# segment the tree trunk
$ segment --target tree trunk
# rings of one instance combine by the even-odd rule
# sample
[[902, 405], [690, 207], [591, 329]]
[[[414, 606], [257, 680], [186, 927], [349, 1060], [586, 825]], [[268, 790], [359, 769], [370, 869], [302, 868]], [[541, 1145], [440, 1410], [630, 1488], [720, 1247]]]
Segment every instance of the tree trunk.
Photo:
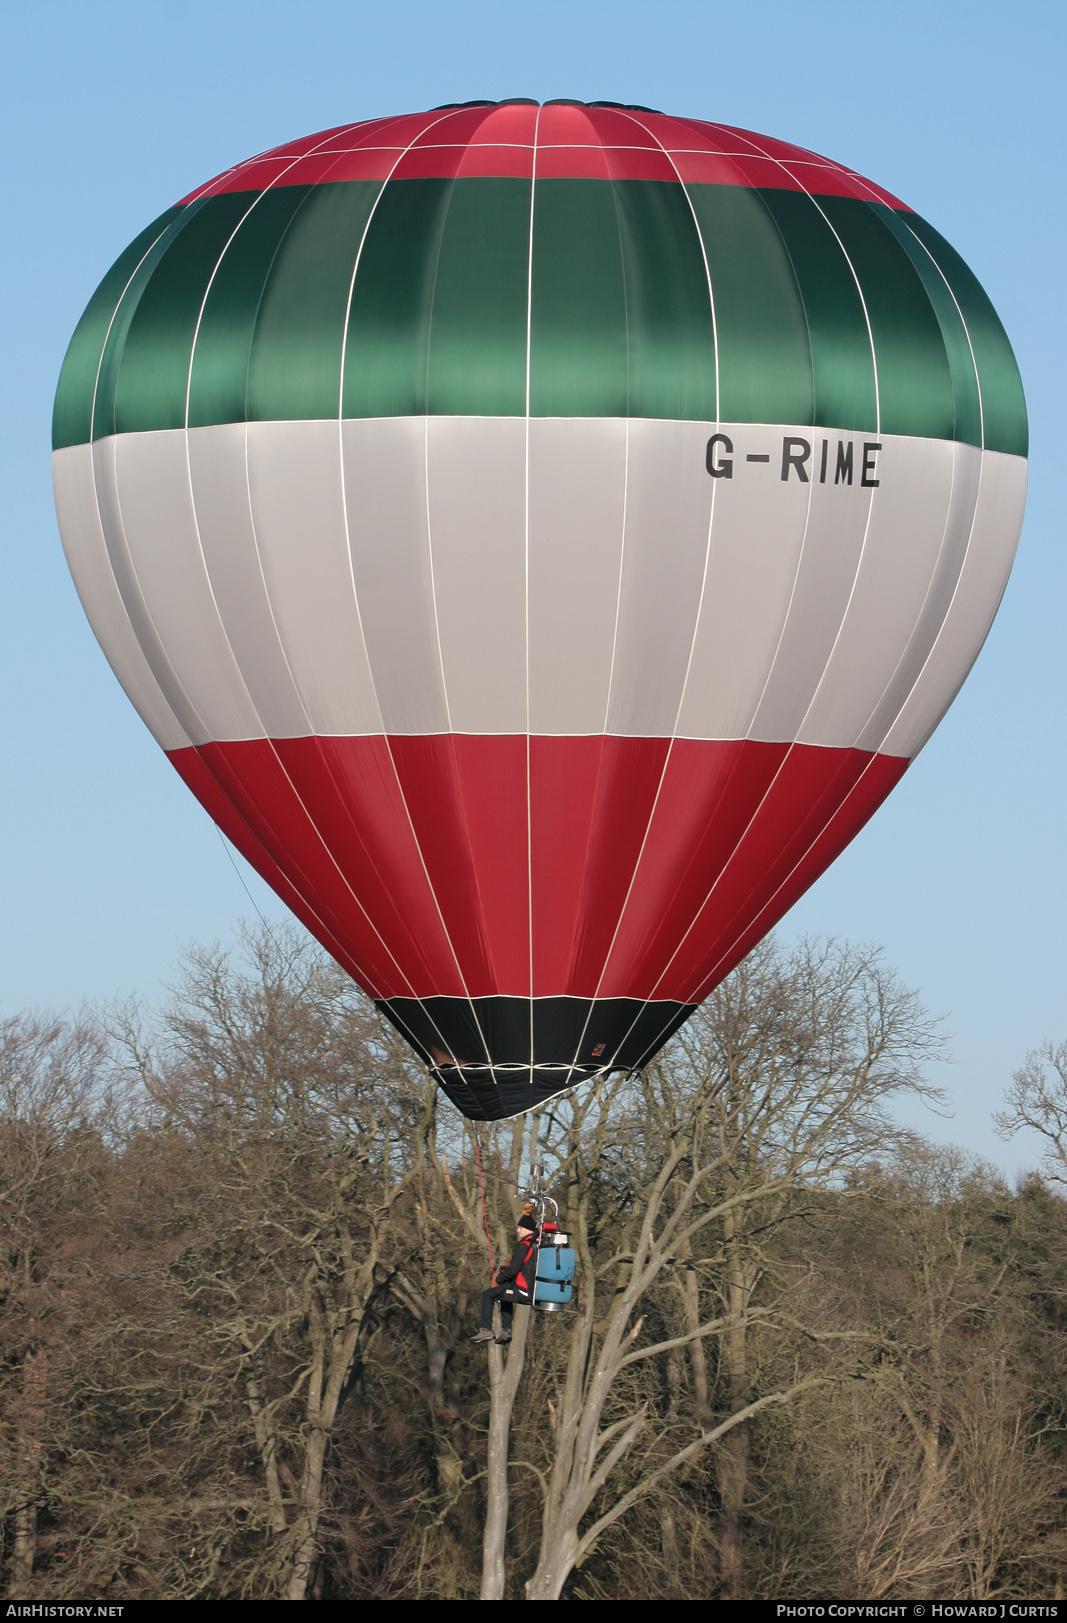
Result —
[[304, 1474], [301, 1489], [301, 1510], [297, 1528], [298, 1542], [288, 1585], [286, 1599], [303, 1600], [307, 1598], [308, 1585], [319, 1557], [317, 1531], [322, 1499], [322, 1476], [327, 1437], [321, 1426], [315, 1428], [308, 1441]]
[[509, 1503], [508, 1462], [511, 1417], [524, 1362], [525, 1346], [532, 1309], [516, 1308], [513, 1321], [513, 1338], [505, 1361], [502, 1347], [492, 1344], [488, 1350], [490, 1381], [490, 1415], [487, 1454], [487, 1500], [483, 1547], [483, 1566], [480, 1598], [484, 1600], [503, 1600], [505, 1592], [505, 1568], [504, 1557]]
[[276, 1433], [263, 1403], [261, 1391], [257, 1380], [250, 1373], [246, 1379], [246, 1388], [257, 1448], [263, 1465], [268, 1497], [268, 1523], [275, 1536], [285, 1535], [287, 1524], [278, 1466]]
[[462, 1475], [462, 1462], [452, 1444], [449, 1433], [449, 1413], [444, 1399], [445, 1377], [450, 1349], [441, 1334], [432, 1312], [427, 1311], [422, 1319], [427, 1348], [427, 1400], [433, 1433], [435, 1464], [438, 1488], [443, 1493], [454, 1495], [459, 1491]]
[[[720, 1586], [722, 1599], [739, 1599], [743, 1594], [742, 1571], [743, 1566], [742, 1523], [747, 1482], [748, 1440], [747, 1426], [741, 1424], [729, 1432], [724, 1440], [719, 1469], [720, 1508]], [[746, 1405], [748, 1395], [746, 1327], [744, 1318], [754, 1285], [741, 1257], [734, 1252], [727, 1261], [727, 1299], [730, 1321], [724, 1339], [730, 1413], [736, 1413]], [[727, 1218], [728, 1247], [733, 1251], [733, 1219]]]
[[742, 1522], [747, 1474], [747, 1432], [745, 1426], [738, 1426], [725, 1437], [723, 1444], [723, 1455], [719, 1472], [721, 1512], [720, 1517], [720, 1573], [721, 1599], [739, 1599], [742, 1592]]
[[[698, 1422], [702, 1431], [710, 1430], [712, 1423], [712, 1414], [709, 1400], [706, 1358], [703, 1339], [692, 1339], [689, 1347]], [[694, 1269], [686, 1269], [685, 1274], [685, 1310], [687, 1334], [695, 1337], [700, 1321], [697, 1277]]]
[[[301, 1490], [301, 1509], [294, 1529], [296, 1550], [287, 1591], [287, 1599], [304, 1600], [320, 1557], [317, 1533], [323, 1501], [323, 1471], [326, 1452], [346, 1381], [353, 1363], [366, 1302], [354, 1311], [347, 1326], [334, 1328], [327, 1341], [320, 1328], [313, 1329], [315, 1362], [308, 1389], [307, 1414], [310, 1427]], [[373, 1278], [373, 1259], [367, 1275]]]
[[931, 1343], [929, 1358], [931, 1393], [928, 1424], [923, 1442], [924, 1457], [922, 1478], [924, 1492], [931, 1492], [938, 1482], [940, 1461], [940, 1438], [942, 1419], [942, 1383], [941, 1330], [939, 1325], [931, 1325], [930, 1337]]
[[562, 1529], [557, 1539], [552, 1542], [547, 1550], [543, 1549], [536, 1571], [525, 1586], [526, 1600], [559, 1600], [563, 1585], [577, 1560], [579, 1542], [576, 1525], [569, 1525]]
[[11, 1576], [9, 1587], [9, 1597], [14, 1600], [27, 1598], [35, 1560], [37, 1529], [37, 1504], [22, 1493], [15, 1508], [14, 1517], [14, 1537]]
[[[489, 1346], [490, 1414], [487, 1453], [486, 1517], [483, 1538], [483, 1562], [480, 1598], [484, 1600], [503, 1600], [505, 1592], [505, 1549], [509, 1501], [508, 1462], [511, 1417], [524, 1362], [526, 1340], [533, 1309], [516, 1307], [513, 1318], [513, 1336], [505, 1363], [502, 1347], [495, 1344]], [[538, 1137], [539, 1119], [534, 1115], [530, 1135], [530, 1164], [535, 1162]]]
[[665, 1498], [660, 1504], [661, 1546], [662, 1559], [670, 1590], [674, 1595], [680, 1588], [680, 1551], [676, 1519], [673, 1509]]
[[313, 1305], [309, 1317], [313, 1356], [305, 1411], [309, 1428], [301, 1483], [299, 1508], [293, 1530], [294, 1553], [286, 1588], [286, 1599], [305, 1600], [311, 1575], [318, 1556], [317, 1528], [321, 1504], [321, 1486], [326, 1437], [322, 1422], [322, 1406], [326, 1353], [326, 1337], [320, 1314]]
[[412, 1289], [408, 1281], [402, 1278], [394, 1283], [394, 1290], [417, 1320], [425, 1338], [427, 1353], [427, 1371], [425, 1387], [426, 1404], [433, 1435], [433, 1444], [438, 1491], [447, 1494], [457, 1494], [462, 1476], [462, 1462], [452, 1444], [450, 1432], [455, 1418], [445, 1401], [445, 1379], [451, 1346], [441, 1333], [434, 1304], [428, 1296], [422, 1296]]
[[14, 1513], [14, 1533], [11, 1574], [8, 1593], [12, 1600], [27, 1598], [36, 1558], [37, 1540], [37, 1505], [40, 1481], [40, 1460], [45, 1417], [46, 1376], [47, 1372], [46, 1353], [42, 1347], [32, 1344], [24, 1356], [22, 1374], [22, 1398], [17, 1445], [18, 1467], [18, 1491]]

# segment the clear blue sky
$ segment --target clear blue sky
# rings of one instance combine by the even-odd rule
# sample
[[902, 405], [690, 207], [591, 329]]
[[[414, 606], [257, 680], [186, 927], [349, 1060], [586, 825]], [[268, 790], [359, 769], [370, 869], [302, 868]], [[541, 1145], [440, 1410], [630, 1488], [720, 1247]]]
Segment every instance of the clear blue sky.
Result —
[[[616, 99], [748, 127], [827, 153], [889, 187], [932, 221], [964, 255], [991, 295], [1020, 358], [1031, 418], [1031, 491], [1020, 554], [1001, 612], [975, 670], [941, 729], [874, 821], [782, 926], [876, 942], [953, 1033], [955, 1062], [937, 1077], [951, 1090], [955, 1120], [921, 1125], [1018, 1169], [1032, 1147], [999, 1145], [988, 1123], [1011, 1069], [1045, 1036], [1067, 1037], [1067, 860], [1064, 853], [1067, 563], [1062, 530], [1067, 359], [1064, 318], [1067, 8], [1062, 2], [846, 4], [692, 0], [391, 0], [387, 3], [254, 0], [6, 0], [0, 12], [5, 244], [0, 267], [3, 591], [0, 595], [3, 862], [0, 1013], [137, 991], [156, 997], [183, 940], [225, 939], [250, 902], [211, 823], [184, 789], [121, 693], [93, 639], [64, 566], [51, 500], [48, 430], [54, 385], [68, 338], [98, 278], [143, 225], [199, 182], [252, 152], [345, 121], [480, 97]], [[257, 903], [269, 917], [284, 909], [242, 864]]]

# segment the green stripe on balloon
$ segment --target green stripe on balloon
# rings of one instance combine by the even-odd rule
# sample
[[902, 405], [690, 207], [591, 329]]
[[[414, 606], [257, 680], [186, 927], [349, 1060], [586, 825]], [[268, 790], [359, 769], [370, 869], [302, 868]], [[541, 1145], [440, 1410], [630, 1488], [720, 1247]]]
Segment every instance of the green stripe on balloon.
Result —
[[950, 371], [954, 410], [954, 420], [951, 438], [981, 446], [981, 406], [976, 368], [966, 327], [958, 303], [941, 272], [911, 227], [915, 216], [904, 218], [882, 205], [874, 205], [872, 209], [904, 250], [920, 279], [926, 296], [939, 324]]
[[[1026, 415], [1015, 358], [992, 306], [960, 258], [918, 217], [852, 199], [729, 186], [546, 179], [536, 183], [531, 299], [529, 405], [533, 415], [814, 423], [983, 443], [989, 448], [1026, 454]], [[79, 324], [61, 374], [53, 426], [57, 446], [110, 433], [176, 427], [190, 424], [334, 417], [370, 417], [418, 415], [522, 415], [526, 408], [530, 182], [494, 177], [332, 183], [207, 197], [149, 227], [108, 273]]]
[[[94, 415], [94, 438], [110, 430], [118, 433], [185, 426], [189, 361], [204, 294], [225, 245], [255, 201], [249, 194], [233, 193], [204, 205], [189, 225], [175, 236], [145, 282], [121, 339], [121, 351], [110, 341], [104, 363], [110, 380], [112, 371], [107, 365], [112, 352], [116, 352], [112, 413], [108, 396], [101, 390]], [[132, 288], [124, 303], [132, 302]]]
[[683, 188], [666, 183], [634, 181], [608, 182], [562, 179], [539, 182], [535, 199], [532, 290], [530, 410], [538, 416], [614, 416], [714, 420], [716, 413], [714, 340], [707, 277], [698, 234]]
[[308, 198], [309, 187], [288, 187], [263, 193], [245, 218], [218, 265], [202, 310], [193, 356], [189, 390], [189, 425], [194, 427], [246, 420], [250, 357], [266, 284], [292, 225]]
[[443, 414], [521, 415], [525, 410], [526, 331], [531, 183], [496, 177], [454, 182], [444, 219], [434, 279], [432, 317], [427, 337], [428, 357], [427, 411]]
[[[197, 201], [191, 204], [171, 221], [145, 254], [131, 275], [114, 313], [100, 359], [98, 375], [91, 403], [92, 438], [97, 439], [120, 431], [116, 418], [116, 392], [119, 374], [125, 362], [127, 340], [142, 297], [154, 281], [156, 271], [167, 261], [174, 246], [198, 221], [205, 208], [204, 202]], [[162, 380], [164, 396], [168, 391], [169, 377]]]
[[860, 285], [873, 340], [877, 373], [881, 432], [951, 439], [955, 420], [952, 380], [940, 327], [912, 262], [870, 206], [850, 199], [824, 198], [819, 202], [839, 240]]
[[78, 323], [67, 350], [57, 387], [53, 413], [52, 432], [54, 448], [88, 442], [92, 436], [92, 417], [93, 401], [102, 350], [117, 304], [131, 276], [146, 253], [182, 211], [178, 206], [166, 211], [139, 235], [119, 257], [98, 286]]
[[282, 237], [260, 296], [248, 364], [246, 415], [249, 421], [337, 417], [340, 396], [341, 360], [352, 273], [368, 221], [381, 188], [377, 181], [314, 187]]
[[1023, 456], [1028, 454], [1028, 420], [1021, 377], [1009, 339], [987, 294], [963, 259], [939, 233], [921, 217], [910, 212], [902, 216], [925, 245], [949, 284], [963, 316], [977, 367], [981, 390], [985, 448]]
[[781, 230], [760, 192], [739, 187], [690, 186], [687, 193], [699, 227], [713, 291], [717, 336], [722, 420], [743, 421], [762, 416], [767, 421], [809, 423], [815, 420], [812, 350], [800, 284]]
[[[813, 421], [849, 429], [874, 431], [877, 420], [874, 365], [862, 299], [851, 269], [824, 214], [810, 197], [801, 192], [764, 190], [759, 195], [777, 225], [797, 281], [809, 337], [814, 389]], [[716, 187], [699, 188], [714, 207]], [[737, 355], [737, 370], [744, 372], [744, 352]], [[759, 322], [761, 311], [752, 311], [752, 322]]]
[[359, 260], [349, 327], [342, 408], [344, 417], [434, 414], [521, 415], [525, 412], [526, 337], [530, 207], [530, 182], [517, 179], [490, 178], [474, 180], [419, 179], [386, 185]]

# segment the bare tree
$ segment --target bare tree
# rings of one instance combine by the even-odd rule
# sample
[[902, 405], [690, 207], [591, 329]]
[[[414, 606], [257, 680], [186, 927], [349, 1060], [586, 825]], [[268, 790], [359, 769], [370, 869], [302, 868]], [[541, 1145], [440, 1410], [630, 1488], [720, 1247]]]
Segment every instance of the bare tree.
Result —
[[[786, 1216], [788, 1197], [806, 1187], [828, 1187], [890, 1135], [886, 1101], [905, 1090], [930, 1095], [921, 1063], [941, 1050], [941, 1039], [913, 993], [900, 986], [874, 953], [805, 943], [786, 958], [770, 943], [757, 950], [683, 1029], [674, 1045], [632, 1085], [595, 1089], [563, 1102], [554, 1116], [560, 1173], [581, 1262], [584, 1300], [575, 1321], [544, 1506], [540, 1560], [525, 1589], [530, 1599], [558, 1598], [569, 1571], [628, 1508], [673, 1473], [769, 1407], [785, 1403], [820, 1377], [809, 1368], [772, 1391], [751, 1391], [745, 1353], [750, 1326], [775, 1314], [751, 1302], [761, 1265], [754, 1235]], [[617, 1418], [601, 1423], [635, 1366], [712, 1336], [725, 1347], [725, 1413], [667, 1456], [647, 1447], [644, 1463], [624, 1491], [612, 1493], [609, 1484], [647, 1426], [648, 1404], [619, 1402]], [[708, 1248], [703, 1272], [712, 1279], [711, 1312], [698, 1325], [650, 1343], [641, 1339], [652, 1291], [697, 1245]], [[739, 1583], [738, 1526], [744, 1491], [744, 1455], [734, 1449], [723, 1468], [728, 1584]]]
[[37, 1554], [38, 1512], [46, 1437], [49, 1347], [58, 1297], [51, 1274], [58, 1235], [94, 1190], [106, 1159], [97, 1125], [104, 1039], [88, 1018], [74, 1023], [25, 1015], [0, 1022], [0, 1334], [5, 1363], [13, 1363], [18, 1375], [3, 1395], [8, 1425], [0, 1428], [0, 1459], [8, 1453], [2, 1474], [13, 1515], [14, 1534], [9, 1593], [15, 1599], [27, 1594]]
[[[1064, 1534], [1067, 1202], [1034, 1176], [1014, 1194], [968, 1159], [896, 1133], [886, 1111], [898, 1089], [923, 1089], [922, 1060], [938, 1046], [930, 1021], [871, 954], [832, 947], [756, 952], [641, 1077], [613, 1077], [541, 1109], [541, 1155], [580, 1258], [576, 1302], [567, 1315], [519, 1311], [510, 1348], [466, 1346], [475, 1298], [490, 1269], [474, 1138], [369, 1004], [306, 941], [257, 935], [242, 959], [194, 952], [172, 1004], [151, 1021], [129, 1010], [111, 1022], [124, 1041], [122, 1079], [109, 1072], [91, 1022], [10, 1021], [0, 1032], [0, 1567], [18, 1597], [462, 1599], [513, 1597], [525, 1577], [530, 1598], [776, 1597], [827, 1586], [849, 1598], [969, 1595], [979, 1601], [1054, 1592], [1067, 1570]], [[479, 1132], [493, 1257], [508, 1249], [528, 1150], [521, 1121]]]
[[1055, 1045], [1050, 1041], [1028, 1053], [1023, 1065], [1014, 1074], [1005, 1096], [1005, 1110], [994, 1114], [995, 1127], [1000, 1136], [1009, 1139], [1022, 1129], [1028, 1129], [1038, 1134], [1045, 1142], [1041, 1163], [1048, 1180], [1061, 1186], [1067, 1186], [1067, 1041]]
[[120, 1011], [114, 1024], [130, 1065], [154, 1103], [158, 1132], [182, 1135], [194, 1146], [207, 1192], [201, 1215], [210, 1214], [210, 1242], [198, 1237], [172, 1269], [190, 1300], [208, 1306], [216, 1355], [242, 1388], [262, 1470], [274, 1548], [272, 1582], [290, 1599], [304, 1599], [313, 1585], [319, 1558], [326, 1454], [362, 1343], [371, 1331], [375, 1303], [397, 1264], [392, 1243], [397, 1209], [415, 1174], [411, 1149], [427, 1094], [396, 1037], [349, 981], [296, 931], [247, 933], [248, 969], [237, 968], [222, 951], [194, 951], [187, 956], [183, 981], [154, 1041], [143, 1035], [135, 1011]]
[[1022, 1254], [1031, 1246], [1029, 1199], [1013, 1199], [993, 1170], [961, 1152], [914, 1141], [899, 1143], [891, 1162], [867, 1168], [852, 1181], [845, 1197], [831, 1190], [814, 1207], [805, 1228], [784, 1236], [787, 1254], [813, 1252], [819, 1260], [794, 1298], [796, 1315], [858, 1331], [865, 1354], [856, 1362], [855, 1379], [806, 1394], [779, 1429], [764, 1425], [754, 1459], [756, 1511], [750, 1527], [757, 1571], [749, 1575], [749, 1592], [776, 1593], [787, 1570], [800, 1588], [819, 1586], [852, 1598], [900, 1599], [968, 1593], [977, 1600], [1008, 1592], [1029, 1593], [1048, 1549], [1059, 1413], [1039, 1415], [1040, 1395], [1017, 1381], [1020, 1348], [1040, 1344], [1041, 1327]]

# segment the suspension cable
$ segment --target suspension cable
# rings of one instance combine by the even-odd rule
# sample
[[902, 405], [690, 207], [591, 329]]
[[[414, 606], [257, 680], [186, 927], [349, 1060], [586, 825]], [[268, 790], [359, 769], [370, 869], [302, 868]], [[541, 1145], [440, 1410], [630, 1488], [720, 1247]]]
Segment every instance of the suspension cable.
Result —
[[476, 1122], [474, 1128], [480, 1189], [491, 1277], [491, 1285], [496, 1286], [496, 1275], [493, 1260], [484, 1181], [480, 1140], [480, 1131]]

